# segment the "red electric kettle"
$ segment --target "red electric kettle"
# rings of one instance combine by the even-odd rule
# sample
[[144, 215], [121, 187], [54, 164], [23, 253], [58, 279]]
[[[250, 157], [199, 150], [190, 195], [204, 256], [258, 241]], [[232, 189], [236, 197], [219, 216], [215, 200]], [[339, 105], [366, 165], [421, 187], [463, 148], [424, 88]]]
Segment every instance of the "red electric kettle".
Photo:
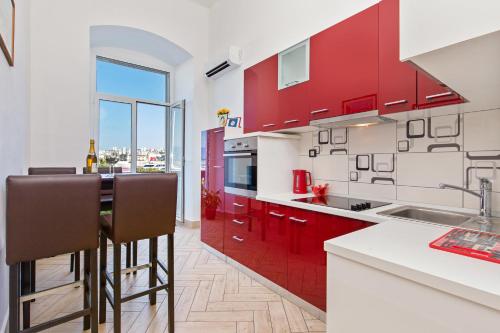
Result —
[[311, 173], [305, 170], [296, 169], [298, 170], [293, 170], [293, 193], [298, 194], [306, 194], [307, 192], [307, 186], [312, 186]]

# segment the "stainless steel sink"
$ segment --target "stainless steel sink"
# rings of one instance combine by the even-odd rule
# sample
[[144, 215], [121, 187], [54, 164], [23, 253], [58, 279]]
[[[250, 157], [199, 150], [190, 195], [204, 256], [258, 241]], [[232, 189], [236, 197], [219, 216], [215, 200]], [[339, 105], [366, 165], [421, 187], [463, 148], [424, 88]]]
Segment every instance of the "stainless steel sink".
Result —
[[442, 210], [411, 206], [405, 206], [379, 212], [378, 214], [388, 216], [431, 223], [449, 226], [459, 226], [476, 217], [475, 215], [458, 213]]

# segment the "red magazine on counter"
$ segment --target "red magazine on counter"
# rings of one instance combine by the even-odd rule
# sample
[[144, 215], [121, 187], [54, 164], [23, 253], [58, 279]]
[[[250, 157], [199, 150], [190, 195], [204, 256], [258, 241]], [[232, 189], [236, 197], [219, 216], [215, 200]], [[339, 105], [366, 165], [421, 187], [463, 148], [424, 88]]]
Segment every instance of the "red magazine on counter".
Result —
[[452, 230], [443, 236], [430, 243], [429, 246], [432, 248], [475, 258], [496, 263], [500, 263], [500, 235], [496, 234], [471, 230], [457, 228]]

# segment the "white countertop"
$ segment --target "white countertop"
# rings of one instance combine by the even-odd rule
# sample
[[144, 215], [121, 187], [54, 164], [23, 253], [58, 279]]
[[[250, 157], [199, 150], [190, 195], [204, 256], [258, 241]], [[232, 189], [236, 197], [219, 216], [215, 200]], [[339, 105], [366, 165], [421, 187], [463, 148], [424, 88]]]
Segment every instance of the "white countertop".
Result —
[[[294, 199], [312, 195], [274, 194], [272, 195], [260, 195], [256, 199], [278, 204], [377, 223], [377, 225], [343, 236], [326, 241], [323, 248], [328, 252], [375, 268], [460, 297], [489, 307], [500, 311], [500, 264], [493, 263], [430, 248], [429, 243], [448, 232], [451, 228], [427, 223], [415, 222], [378, 215], [377, 212], [397, 207], [404, 203], [396, 203], [367, 211], [357, 212], [291, 201]], [[455, 209], [424, 205], [417, 205], [470, 213], [475, 211], [461, 209]]]

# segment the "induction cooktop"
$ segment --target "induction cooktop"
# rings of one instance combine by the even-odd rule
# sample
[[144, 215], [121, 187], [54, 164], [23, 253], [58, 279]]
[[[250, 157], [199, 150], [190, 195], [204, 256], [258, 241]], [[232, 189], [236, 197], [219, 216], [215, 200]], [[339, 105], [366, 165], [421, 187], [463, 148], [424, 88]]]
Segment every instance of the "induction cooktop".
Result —
[[340, 197], [342, 196], [327, 195], [329, 196], [317, 197], [310, 197], [298, 199], [294, 199], [294, 201], [323, 206], [354, 211], [361, 211], [365, 210], [379, 207], [391, 204], [390, 203], [367, 200], [354, 198]]

